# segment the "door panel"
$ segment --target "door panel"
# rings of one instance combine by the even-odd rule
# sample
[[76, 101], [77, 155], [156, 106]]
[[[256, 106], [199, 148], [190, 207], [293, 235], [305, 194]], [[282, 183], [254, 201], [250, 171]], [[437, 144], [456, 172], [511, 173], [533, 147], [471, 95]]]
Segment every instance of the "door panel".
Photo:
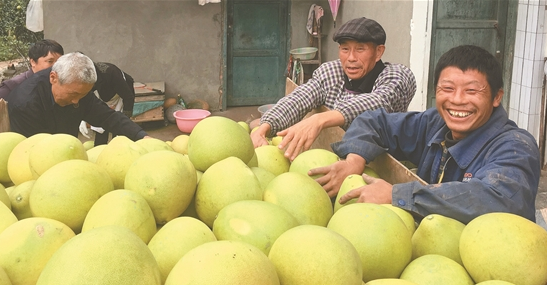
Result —
[[227, 65], [227, 106], [261, 105], [275, 102], [284, 95], [284, 72], [287, 62], [288, 0], [279, 1], [253, 0], [228, 0]]

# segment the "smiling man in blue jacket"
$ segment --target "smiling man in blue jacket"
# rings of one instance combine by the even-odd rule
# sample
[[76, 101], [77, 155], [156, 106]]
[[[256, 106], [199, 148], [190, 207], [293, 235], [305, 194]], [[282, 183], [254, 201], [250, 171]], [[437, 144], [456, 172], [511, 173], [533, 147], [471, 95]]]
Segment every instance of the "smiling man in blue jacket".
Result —
[[354, 198], [361, 202], [388, 203], [409, 211], [419, 218], [434, 213], [453, 218], [465, 223], [482, 214], [493, 212], [506, 212], [516, 214], [535, 221], [535, 202], [540, 176], [540, 156], [538, 146], [533, 136], [510, 120], [501, 103], [503, 94], [502, 68], [494, 56], [480, 47], [466, 45], [453, 48], [441, 56], [435, 70], [436, 106], [423, 112], [389, 113], [382, 109], [365, 112], [355, 119], [341, 141], [333, 144], [334, 152], [345, 159], [327, 167], [311, 170], [310, 174], [327, 173], [317, 180], [332, 197], [336, 195], [344, 178], [351, 174], [362, 174], [366, 164], [386, 151], [399, 160], [409, 161], [418, 166], [417, 175], [430, 184], [425, 186], [417, 182], [405, 183], [392, 185], [383, 180], [363, 175], [368, 185], [350, 191], [339, 199], [342, 204]]

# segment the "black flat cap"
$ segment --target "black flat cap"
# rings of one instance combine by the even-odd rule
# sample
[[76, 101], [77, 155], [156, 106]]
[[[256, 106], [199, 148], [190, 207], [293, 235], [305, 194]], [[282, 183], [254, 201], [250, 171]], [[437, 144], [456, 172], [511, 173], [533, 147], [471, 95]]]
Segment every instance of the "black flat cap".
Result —
[[363, 17], [361, 18], [354, 19], [345, 23], [334, 33], [333, 38], [334, 42], [339, 42], [343, 40], [349, 39], [354, 40], [360, 42], [372, 42], [379, 45], [384, 45], [386, 40], [386, 35], [384, 30], [380, 24], [374, 20]]

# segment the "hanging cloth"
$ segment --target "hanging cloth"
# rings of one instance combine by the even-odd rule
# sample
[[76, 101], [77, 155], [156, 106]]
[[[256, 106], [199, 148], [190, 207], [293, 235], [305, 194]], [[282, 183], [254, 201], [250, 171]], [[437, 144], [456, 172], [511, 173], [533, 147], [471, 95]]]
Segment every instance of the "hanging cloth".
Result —
[[202, 6], [208, 3], [219, 3], [222, 1], [220, 0], [198, 0], [198, 4]]
[[43, 31], [43, 9], [42, 0], [30, 0], [30, 1], [27, 7], [26, 14], [26, 28], [31, 31], [34, 32], [38, 32]]

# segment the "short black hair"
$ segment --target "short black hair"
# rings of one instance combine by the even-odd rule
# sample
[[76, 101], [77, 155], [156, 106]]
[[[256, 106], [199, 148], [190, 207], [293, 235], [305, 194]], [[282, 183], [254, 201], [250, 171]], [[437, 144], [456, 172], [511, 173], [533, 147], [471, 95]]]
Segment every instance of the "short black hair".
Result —
[[51, 53], [56, 53], [61, 55], [65, 54], [62, 46], [57, 42], [53, 40], [47, 39], [43, 39], [31, 45], [29, 49], [28, 54], [29, 58], [37, 62], [40, 57], [44, 57], [48, 55], [51, 51]]
[[439, 60], [435, 69], [434, 80], [434, 86], [437, 86], [440, 74], [446, 67], [456, 67], [463, 71], [471, 70], [475, 70], [486, 75], [487, 81], [491, 88], [492, 98], [494, 98], [498, 92], [503, 86], [503, 80], [501, 64], [492, 54], [483, 48], [472, 45], [461, 45], [451, 49], [442, 55]]

